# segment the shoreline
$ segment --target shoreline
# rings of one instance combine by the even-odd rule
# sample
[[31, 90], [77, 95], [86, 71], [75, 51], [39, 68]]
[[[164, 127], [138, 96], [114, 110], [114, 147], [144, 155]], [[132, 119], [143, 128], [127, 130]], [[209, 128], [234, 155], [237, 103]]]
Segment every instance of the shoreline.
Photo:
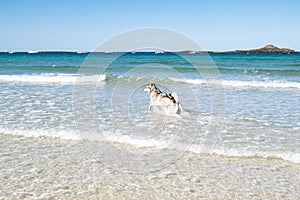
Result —
[[136, 174], [110, 168], [92, 158], [81, 143], [76, 141], [42, 138], [28, 138], [20, 136], [5, 135], [1, 134], [1, 161], [3, 165], [0, 171], [2, 186], [0, 198], [65, 198], [80, 199], [84, 198], [95, 199], [120, 199], [125, 198], [140, 199], [146, 196], [150, 199], [179, 199], [186, 198], [193, 199], [198, 198], [223, 199], [242, 198], [246, 199], [255, 198], [264, 198], [275, 199], [280, 198], [299, 199], [300, 195], [296, 188], [300, 188], [299, 177], [299, 164], [292, 163], [278, 159], [225, 157], [215, 155], [203, 156], [187, 152], [177, 161], [165, 168], [152, 173], [144, 173]]

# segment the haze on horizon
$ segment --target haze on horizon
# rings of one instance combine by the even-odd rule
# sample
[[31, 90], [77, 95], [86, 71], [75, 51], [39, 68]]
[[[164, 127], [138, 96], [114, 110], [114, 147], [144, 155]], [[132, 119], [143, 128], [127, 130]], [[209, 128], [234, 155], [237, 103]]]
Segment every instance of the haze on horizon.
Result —
[[300, 16], [299, 10], [300, 2], [296, 0], [278, 1], [262, 1], [254, 0], [249, 2], [233, 0], [227, 1], [216, 0], [210, 1], [199, 1], [195, 0], [183, 1], [161, 1], [155, 0], [142, 2], [133, 0], [125, 1], [119, 1], [115, 0], [104, 2], [94, 0], [88, 1], [61, 1], [57, 0], [49, 1], [29, 1], [5, 0], [0, 2], [0, 22], [2, 26], [0, 41], [0, 51], [26, 51], [30, 50], [45, 51], [90, 51], [104, 41], [122, 32], [144, 27], [157, 27], [177, 31], [189, 37], [202, 46], [204, 50], [227, 50], [260, 48], [268, 44], [272, 44], [281, 48], [288, 48], [300, 51], [300, 28], [299, 24]]

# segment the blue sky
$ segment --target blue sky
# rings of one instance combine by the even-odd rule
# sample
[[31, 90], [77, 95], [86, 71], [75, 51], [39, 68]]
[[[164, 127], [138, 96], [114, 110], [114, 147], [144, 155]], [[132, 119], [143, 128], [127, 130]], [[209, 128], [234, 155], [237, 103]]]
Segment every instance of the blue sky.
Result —
[[259, 0], [244, 1], [230, 0], [153, 0], [147, 1], [129, 0], [119, 1], [113, 0], [99, 1], [53, 0], [49, 1], [43, 0], [0, 0], [0, 22], [1, 26], [0, 39], [0, 51], [55, 50], [87, 51], [91, 50], [105, 40], [121, 32], [142, 27], [155, 27], [171, 29], [182, 33], [192, 38], [205, 49], [212, 50], [249, 49], [263, 46], [267, 44], [274, 44], [280, 47], [286, 47], [300, 50], [300, 1], [296, 0], [277, 1]]

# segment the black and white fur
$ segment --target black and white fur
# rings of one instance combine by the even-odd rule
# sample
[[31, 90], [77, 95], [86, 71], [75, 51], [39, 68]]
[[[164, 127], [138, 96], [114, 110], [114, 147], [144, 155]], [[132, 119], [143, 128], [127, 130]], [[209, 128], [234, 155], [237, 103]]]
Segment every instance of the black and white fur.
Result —
[[155, 107], [156, 107], [164, 112], [164, 113], [172, 115], [175, 114], [179, 114], [183, 111], [182, 106], [179, 102], [179, 99], [176, 93], [173, 92], [169, 94], [162, 92], [159, 88], [158, 89], [154, 83], [150, 83], [144, 90], [145, 92], [149, 92], [147, 93], [149, 94], [151, 103], [150, 102], [149, 109], [152, 110], [154, 106]]

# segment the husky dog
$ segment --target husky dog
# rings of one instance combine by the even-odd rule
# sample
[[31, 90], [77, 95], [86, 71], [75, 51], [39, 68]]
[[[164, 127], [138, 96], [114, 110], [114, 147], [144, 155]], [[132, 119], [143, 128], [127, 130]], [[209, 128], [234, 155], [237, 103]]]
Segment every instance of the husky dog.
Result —
[[150, 99], [151, 102], [149, 106], [149, 110], [151, 110], [155, 107], [163, 111], [167, 114], [180, 114], [183, 110], [181, 104], [179, 103], [179, 99], [176, 93], [173, 92], [169, 94], [162, 92], [159, 88], [158, 89], [154, 83], [150, 83], [144, 90], [144, 91], [149, 93]]

